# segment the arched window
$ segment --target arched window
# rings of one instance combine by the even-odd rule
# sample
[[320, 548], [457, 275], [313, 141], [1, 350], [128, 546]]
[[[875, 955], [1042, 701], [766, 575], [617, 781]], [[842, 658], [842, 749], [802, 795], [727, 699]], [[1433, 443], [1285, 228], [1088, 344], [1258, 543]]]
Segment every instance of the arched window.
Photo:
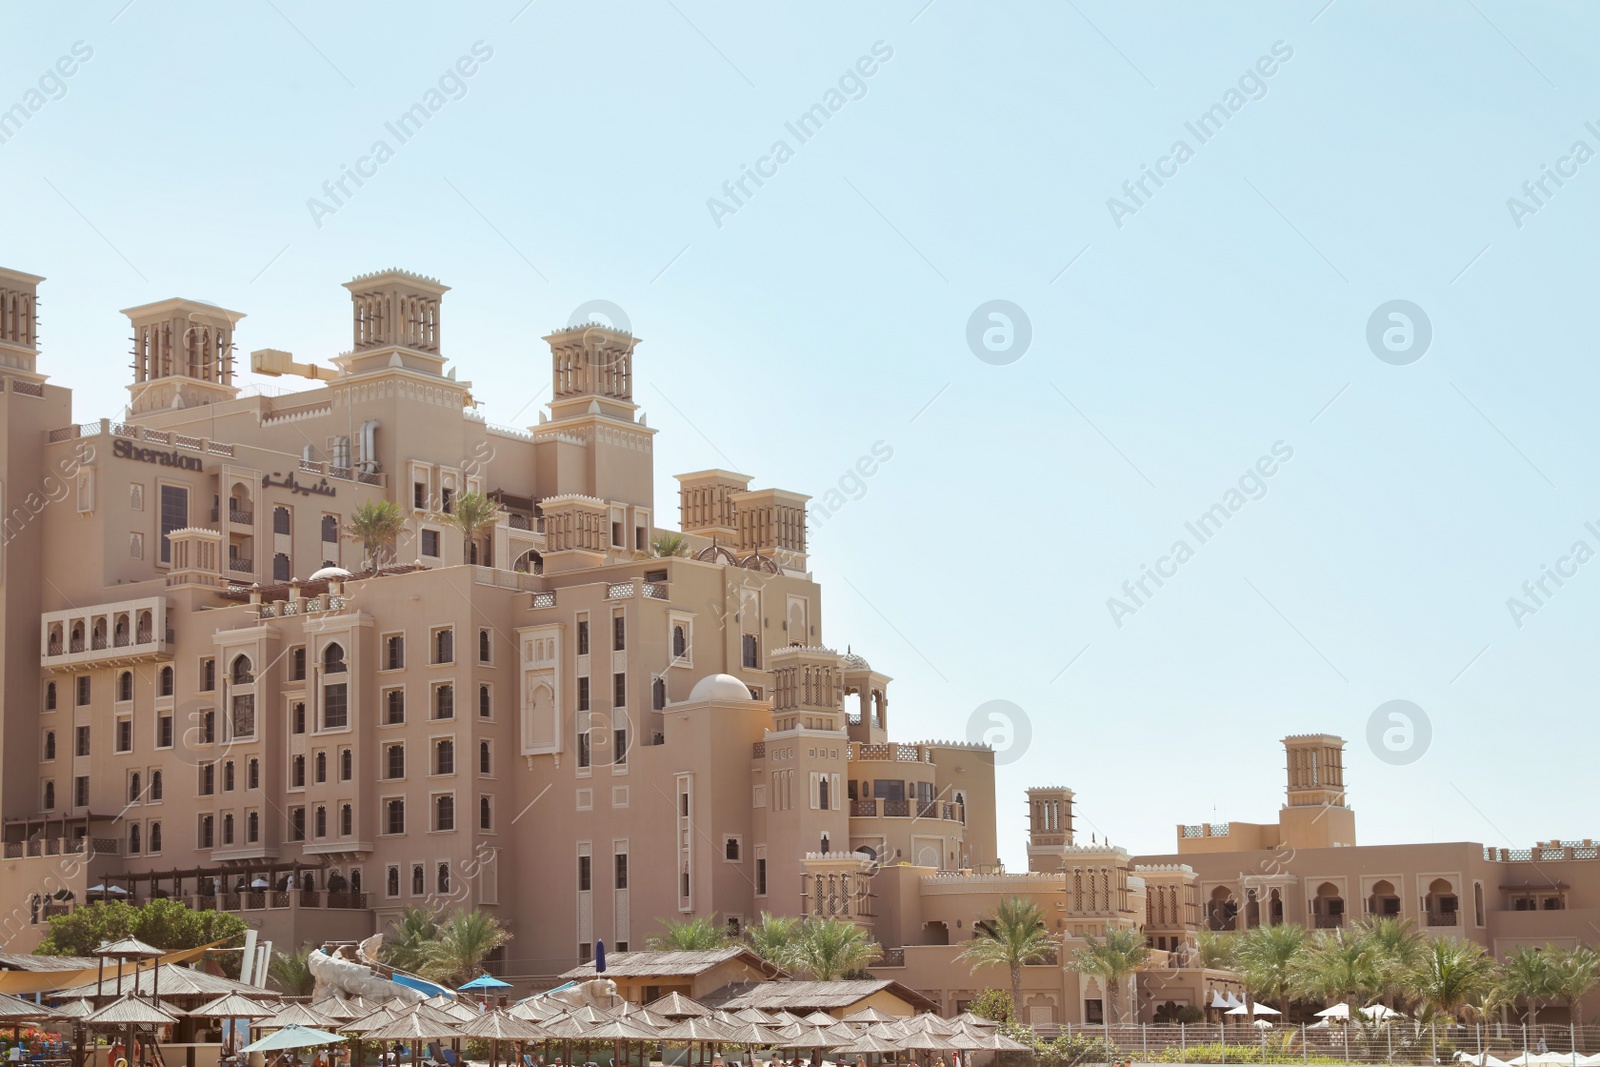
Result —
[[487, 776], [492, 774], [492, 750], [488, 740], [480, 741], [479, 754], [480, 774]]
[[252, 664], [248, 656], [241, 654], [232, 661], [230, 672], [230, 679], [233, 685], [245, 685], [250, 684], [254, 681]]
[[489, 685], [480, 685], [479, 690], [479, 713], [481, 718], [488, 718], [492, 717], [492, 708], [491, 691]]
[[254, 843], [259, 840], [260, 828], [260, 816], [258, 812], [252, 811], [248, 813], [246, 823], [246, 839], [248, 843]]
[[[163, 775], [160, 769], [151, 771], [148, 792], [150, 801], [159, 801], [163, 799], [164, 788]], [[154, 837], [154, 825], [152, 831], [152, 850], [155, 850]]]
[[165, 697], [174, 696], [174, 670], [172, 666], [168, 665], [161, 668], [159, 675], [159, 682], [158, 695]]
[[291, 534], [291, 512], [285, 507], [279, 506], [274, 508], [273, 519], [274, 534]]
[[315, 808], [314, 829], [314, 836], [321, 839], [327, 835], [327, 810], [325, 806], [320, 805]]
[[133, 675], [131, 671], [123, 671], [118, 674], [117, 699], [124, 702], [133, 700]]
[[353, 753], [350, 748], [346, 748], [340, 751], [340, 781], [349, 781], [353, 779]]
[[291, 577], [290, 561], [288, 555], [281, 553], [276, 553], [273, 558], [273, 579], [277, 582], [288, 582]]
[[454, 745], [452, 740], [448, 739], [436, 741], [435, 752], [435, 762], [434, 773], [441, 775], [454, 774]]
[[130, 825], [128, 835], [128, 846], [130, 854], [138, 854], [141, 850], [141, 829], [138, 823]]
[[664, 677], [657, 676], [652, 683], [652, 706], [654, 710], [663, 710], [666, 705], [666, 683]]
[[346, 671], [345, 654], [341, 645], [335, 643], [328, 646], [325, 650], [323, 656], [323, 669], [325, 674], [343, 673]]
[[683, 657], [687, 651], [687, 640], [685, 627], [680, 624], [674, 624], [672, 634], [673, 657]]
[[222, 845], [232, 845], [234, 841], [234, 817], [232, 813], [228, 813], [223, 816], [222, 827]]
[[491, 644], [490, 631], [487, 629], [480, 629], [478, 641], [479, 648], [478, 655], [480, 662], [489, 662], [491, 658]]
[[130, 774], [128, 781], [128, 803], [137, 803], [140, 799], [142, 782], [140, 773], [136, 771]]
[[57, 704], [57, 687], [55, 682], [51, 681], [46, 684], [45, 689], [44, 708], [48, 711], [56, 710]]
[[317, 784], [325, 783], [327, 779], [327, 758], [326, 753], [320, 751], [316, 753], [315, 762], [315, 780]]
[[291, 762], [291, 788], [303, 788], [305, 784], [305, 771], [306, 767], [304, 755], [295, 755]]
[[347, 803], [340, 806], [340, 834], [346, 836], [353, 834], [353, 812], [352, 805]]
[[56, 757], [56, 735], [54, 730], [45, 732], [44, 741], [44, 755], [43, 757], [45, 761], [53, 761]]
[[150, 853], [160, 853], [162, 849], [162, 830], [161, 823], [159, 821], [150, 823], [148, 839], [148, 847]]
[[252, 757], [247, 762], [246, 788], [253, 790], [260, 788], [260, 762], [258, 758]]
[[224, 762], [223, 771], [223, 792], [232, 791], [235, 787], [235, 764], [233, 760], [228, 760]]

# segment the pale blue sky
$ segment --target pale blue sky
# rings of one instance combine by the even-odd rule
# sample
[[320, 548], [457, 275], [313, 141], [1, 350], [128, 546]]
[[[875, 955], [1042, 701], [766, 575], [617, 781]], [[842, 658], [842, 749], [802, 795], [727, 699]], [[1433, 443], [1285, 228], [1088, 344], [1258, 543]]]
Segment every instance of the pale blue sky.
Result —
[[[983, 701], [1012, 700], [1031, 717], [1032, 747], [1000, 774], [1002, 853], [1020, 865], [1025, 785], [1064, 782], [1079, 791], [1081, 828], [1142, 851], [1170, 851], [1176, 822], [1270, 818], [1281, 800], [1283, 733], [1329, 731], [1348, 737], [1347, 778], [1364, 842], [1470, 838], [1504, 846], [1592, 835], [1598, 788], [1582, 754], [1595, 735], [1600, 562], [1583, 568], [1518, 629], [1505, 602], [1599, 521], [1592, 314], [1600, 161], [1587, 162], [1518, 227], [1506, 203], [1581, 140], [1600, 150], [1596, 12], [1582, 4], [1301, 2], [1187, 6], [1101, 2], [721, 5], [694, 0], [330, 6], [294, 0], [8, 5], [0, 38], [0, 109], [53, 94], [0, 144], [1, 264], [46, 275], [43, 368], [77, 392], [79, 418], [114, 415], [125, 401], [126, 307], [172, 295], [203, 298], [246, 312], [239, 350], [276, 346], [321, 362], [348, 345], [347, 278], [394, 264], [446, 281], [445, 348], [496, 423], [532, 423], [549, 367], [539, 336], [592, 298], [620, 304], [642, 338], [638, 398], [658, 428], [658, 499], [672, 522], [673, 472], [719, 465], [819, 497], [881, 440], [894, 455], [813, 537], [830, 643], [851, 644], [892, 676], [891, 719], [900, 738], [961, 738]], [[1402, 367], [1378, 360], [1365, 341], [1373, 309], [1396, 298], [1419, 304], [1434, 328], [1425, 357]], [[1409, 766], [1380, 761], [1365, 739], [1375, 707], [1411, 699], [1431, 718], [1432, 746]], [[1022, 359], [995, 366], [967, 348], [968, 316], [994, 298], [1023, 308], [1033, 337]], [[1206, 545], [1184, 530], [1280, 440], [1294, 453]], [[1106, 601], [1186, 536], [1196, 554], [1119, 629]], [[878, 44], [893, 51], [805, 144], [786, 129]], [[1182, 138], [1194, 154], [1119, 227], [1106, 203]], [[1186, 130], [1278, 44], [1284, 59], [1206, 144]], [[386, 129], [478, 43], [481, 60], [405, 144]], [[706, 202], [784, 139], [794, 154], [732, 214], [715, 219]], [[382, 138], [394, 155], [318, 221], [306, 204]], [[47, 75], [81, 40], [93, 54], [58, 84]]]

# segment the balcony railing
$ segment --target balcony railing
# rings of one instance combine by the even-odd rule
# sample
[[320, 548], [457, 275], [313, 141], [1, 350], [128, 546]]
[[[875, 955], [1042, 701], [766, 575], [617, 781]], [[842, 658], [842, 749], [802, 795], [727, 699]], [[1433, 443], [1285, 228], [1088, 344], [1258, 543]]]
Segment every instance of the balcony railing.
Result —
[[883, 949], [881, 958], [870, 965], [873, 969], [880, 968], [901, 968], [906, 966], [904, 947]]
[[1319, 929], [1335, 929], [1342, 928], [1344, 924], [1342, 915], [1318, 915], [1314, 917], [1314, 928]]
[[234, 556], [229, 558], [229, 569], [236, 572], [249, 574], [254, 572], [254, 560], [247, 558]]
[[906, 800], [884, 799], [883, 804], [883, 813], [885, 817], [910, 817], [910, 802]]
[[878, 813], [878, 804], [876, 799], [858, 799], [850, 801], [850, 814], [854, 817], [876, 817]]
[[1428, 927], [1454, 927], [1458, 925], [1458, 912], [1445, 912], [1428, 914], [1426, 922]]
[[229, 509], [229, 518], [230, 522], [248, 525], [253, 523], [253, 511], [231, 507]]

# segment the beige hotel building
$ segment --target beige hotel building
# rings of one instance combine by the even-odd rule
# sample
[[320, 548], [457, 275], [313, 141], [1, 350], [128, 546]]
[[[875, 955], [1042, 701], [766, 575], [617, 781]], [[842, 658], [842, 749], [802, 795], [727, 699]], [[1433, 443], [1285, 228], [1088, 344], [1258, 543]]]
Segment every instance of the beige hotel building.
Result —
[[[886, 952], [874, 970], [953, 1010], [1005, 975], [973, 972], [954, 958], [974, 926], [1005, 895], [1036, 898], [1064, 939], [1058, 956], [1025, 969], [1024, 1013], [1036, 1023], [1100, 1021], [1106, 992], [1066, 966], [1080, 937], [1116, 924], [1144, 930], [1155, 959], [1121, 999], [1147, 1020], [1239, 987], [1236, 976], [1193, 966], [1196, 931], [1282, 921], [1337, 926], [1370, 912], [1411, 917], [1437, 935], [1473, 937], [1494, 948], [1591, 937], [1600, 904], [1600, 867], [1593, 842], [1551, 842], [1525, 853], [1474, 844], [1356, 847], [1337, 737], [1288, 738], [1288, 797], [1276, 824], [1181, 827], [1174, 855], [1142, 858], [1075, 838], [1070, 788], [1030, 790], [1028, 871], [1007, 873], [997, 864], [993, 752], [964, 742], [890, 740], [889, 677], [825, 634], [822, 589], [807, 567], [807, 497], [722, 469], [679, 474], [678, 524], [690, 554], [657, 558], [651, 542], [665, 527], [653, 490], [655, 433], [633, 399], [637, 337], [590, 323], [550, 333], [551, 401], [531, 428], [489, 427], [443, 352], [444, 284], [400, 269], [350, 280], [351, 349], [317, 364], [268, 347], [249, 354], [255, 372], [307, 380], [300, 391], [241, 390], [234, 382], [239, 313], [181, 298], [127, 309], [133, 345], [125, 416], [75, 422], [69, 392], [41, 372], [37, 276], [0, 269], [0, 703], [5, 743], [0, 768], [0, 941], [13, 952], [37, 945], [48, 917], [106, 893], [173, 897], [238, 913], [280, 947], [369, 936], [409, 905], [484, 907], [514, 933], [491, 969], [527, 989], [586, 962], [600, 939], [613, 954], [641, 948], [661, 919], [711, 914], [744, 925], [763, 912], [842, 916], [867, 926]], [[395, 558], [374, 578], [345, 527], [361, 503], [393, 500], [406, 515]], [[486, 493], [501, 510], [471, 542], [443, 519], [464, 492]], [[102, 366], [126, 365], [110, 337]]]

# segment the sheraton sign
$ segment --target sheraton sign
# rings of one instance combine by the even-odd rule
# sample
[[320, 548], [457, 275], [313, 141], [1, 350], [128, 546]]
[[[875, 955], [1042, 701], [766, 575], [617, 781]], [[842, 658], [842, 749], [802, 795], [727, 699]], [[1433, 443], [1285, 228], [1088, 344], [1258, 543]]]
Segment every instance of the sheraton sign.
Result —
[[112, 452], [114, 456], [167, 467], [174, 467], [195, 472], [203, 472], [201, 460], [197, 457], [184, 455], [176, 451], [162, 451], [137, 447], [132, 441], [119, 439], [113, 442]]

